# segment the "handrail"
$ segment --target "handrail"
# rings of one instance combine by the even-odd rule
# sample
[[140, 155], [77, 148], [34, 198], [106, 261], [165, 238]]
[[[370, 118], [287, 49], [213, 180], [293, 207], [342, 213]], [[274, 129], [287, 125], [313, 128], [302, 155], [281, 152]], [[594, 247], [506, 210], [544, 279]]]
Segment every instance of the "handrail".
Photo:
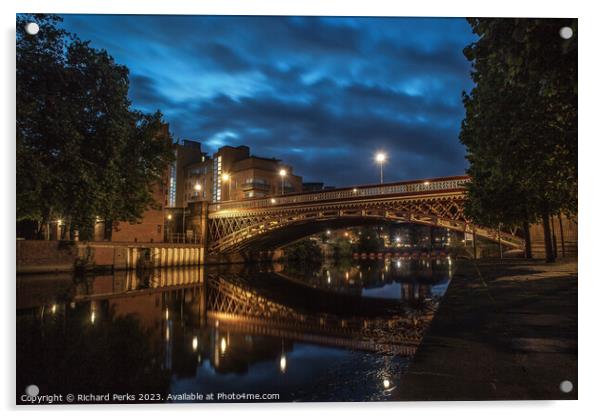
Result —
[[245, 209], [256, 209], [286, 205], [304, 203], [311, 203], [341, 199], [360, 198], [394, 194], [410, 193], [417, 192], [435, 192], [463, 188], [471, 179], [467, 176], [456, 176], [454, 177], [444, 178], [377, 185], [350, 187], [314, 192], [291, 194], [246, 200], [230, 201], [215, 203], [209, 205], [209, 212]]

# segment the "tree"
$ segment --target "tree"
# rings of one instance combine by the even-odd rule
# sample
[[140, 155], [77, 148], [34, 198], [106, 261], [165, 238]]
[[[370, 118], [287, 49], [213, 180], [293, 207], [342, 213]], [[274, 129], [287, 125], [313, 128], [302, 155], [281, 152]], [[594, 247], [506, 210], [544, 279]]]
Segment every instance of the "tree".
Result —
[[[103, 218], [110, 227], [111, 220], [138, 221], [146, 209], [155, 204], [152, 197], [152, 187], [162, 180], [167, 167], [173, 158], [172, 140], [159, 110], [154, 114], [146, 114], [132, 109], [128, 99], [129, 73], [127, 68], [116, 63], [106, 51], [94, 49], [86, 42], [60, 28], [61, 17], [49, 15], [18, 15], [17, 23], [17, 221], [28, 220], [37, 222], [40, 230], [49, 220], [61, 218], [73, 228], [89, 232], [97, 217]], [[41, 29], [37, 35], [29, 35], [24, 31], [25, 23], [37, 22]]]
[[320, 261], [323, 259], [322, 251], [316, 242], [310, 239], [304, 239], [288, 245], [284, 249], [284, 259], [291, 261], [305, 262]]
[[[501, 224], [522, 227], [528, 235], [528, 224], [539, 220], [543, 224], [547, 261], [554, 261], [549, 222], [551, 216], [558, 213], [577, 214], [577, 54], [576, 19], [468, 19], [474, 32], [480, 38], [464, 50], [465, 55], [473, 64], [472, 78], [476, 85], [469, 94], [463, 93], [466, 116], [462, 124], [460, 140], [466, 147], [472, 181], [468, 188], [467, 214], [478, 223], [497, 228]], [[558, 31], [564, 26], [572, 27], [575, 34], [570, 40], [562, 40]]]
[[351, 256], [353, 252], [353, 247], [349, 241], [349, 240], [343, 237], [338, 237], [333, 240], [332, 246], [334, 259], [339, 259], [352, 257]]
[[359, 232], [359, 237], [355, 249], [358, 252], [367, 253], [380, 251], [384, 246], [384, 242], [379, 236], [378, 231], [372, 228], [366, 227], [362, 227]]

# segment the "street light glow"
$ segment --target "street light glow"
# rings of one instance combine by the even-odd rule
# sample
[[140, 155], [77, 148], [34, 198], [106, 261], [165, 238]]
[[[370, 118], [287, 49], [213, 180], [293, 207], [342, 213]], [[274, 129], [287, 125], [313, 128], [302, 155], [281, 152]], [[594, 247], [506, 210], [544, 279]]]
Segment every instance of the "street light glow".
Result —
[[284, 169], [280, 169], [279, 174], [281, 178], [281, 194], [284, 195], [285, 191], [284, 192], [285, 186], [285, 178], [287, 175], [287, 171]]
[[223, 173], [222, 176], [222, 180], [226, 182], [230, 180], [230, 175], [227, 173]]
[[380, 168], [380, 183], [382, 184], [384, 183], [383, 170], [383, 165], [387, 158], [387, 155], [383, 152], [378, 152], [375, 156], [375, 161], [379, 164]]
[[168, 214], [167, 217], [168, 220], [171, 220], [172, 219], [172, 215], [170, 214]]
[[280, 359], [280, 371], [284, 373], [286, 371], [287, 361], [285, 355], [283, 354]]
[[198, 183], [196, 183], [194, 187], [195, 190], [197, 191], [201, 191], [201, 185]]

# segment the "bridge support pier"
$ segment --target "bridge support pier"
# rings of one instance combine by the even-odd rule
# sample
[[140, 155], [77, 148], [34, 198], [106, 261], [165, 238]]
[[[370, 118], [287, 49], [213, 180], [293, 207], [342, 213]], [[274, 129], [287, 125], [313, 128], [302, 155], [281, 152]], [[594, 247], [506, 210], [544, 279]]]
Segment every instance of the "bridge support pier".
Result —
[[208, 244], [209, 228], [208, 213], [209, 213], [208, 207], [209, 203], [206, 201], [201, 202], [200, 221], [200, 241], [199, 258], [200, 264], [205, 264], [206, 262], [207, 248]]

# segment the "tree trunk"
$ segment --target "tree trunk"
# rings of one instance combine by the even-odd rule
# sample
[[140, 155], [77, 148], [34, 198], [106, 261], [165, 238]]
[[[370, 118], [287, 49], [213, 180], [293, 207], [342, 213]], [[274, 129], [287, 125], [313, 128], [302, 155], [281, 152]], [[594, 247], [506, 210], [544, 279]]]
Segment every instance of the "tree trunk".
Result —
[[551, 231], [552, 239], [552, 246], [555, 260], [558, 256], [558, 248], [557, 244], [556, 231], [554, 219], [554, 215], [551, 215], [550, 218]]
[[545, 251], [546, 257], [546, 262], [550, 263], [555, 261], [555, 259], [552, 241], [552, 237], [550, 225], [549, 215], [545, 214], [542, 219], [544, 234]]
[[474, 259], [477, 259], [478, 257], [477, 251], [478, 253], [477, 245], [477, 241], [476, 226], [473, 226], [473, 255]]
[[498, 224], [498, 239], [499, 255], [500, 259], [503, 259], [503, 248], [501, 240], [501, 224]]
[[532, 248], [530, 232], [530, 227], [529, 223], [525, 221], [524, 223], [523, 221], [523, 226], [525, 245], [525, 258], [527, 259], [531, 259], [532, 257]]
[[37, 232], [37, 239], [42, 240], [50, 240], [50, 217], [48, 214], [44, 214], [39, 224], [39, 228]]
[[44, 229], [46, 224], [46, 220], [44, 219], [40, 221], [38, 221], [36, 230], [35, 235], [35, 239], [40, 240], [44, 240]]
[[562, 257], [565, 257], [565, 245], [563, 228], [562, 219], [562, 214], [559, 214], [558, 217], [560, 233], [561, 243]]

